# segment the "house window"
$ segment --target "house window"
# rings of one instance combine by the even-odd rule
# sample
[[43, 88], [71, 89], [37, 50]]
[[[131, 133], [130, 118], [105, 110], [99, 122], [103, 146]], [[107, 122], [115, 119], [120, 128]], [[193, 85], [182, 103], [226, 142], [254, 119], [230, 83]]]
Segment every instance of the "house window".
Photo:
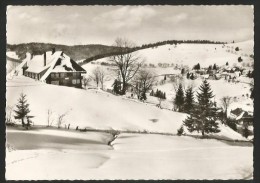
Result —
[[77, 84], [80, 84], [80, 79], [77, 79]]
[[67, 73], [67, 76], [72, 76], [72, 73]]
[[72, 84], [76, 84], [77, 82], [76, 78], [75, 80], [74, 78], [72, 81]]
[[59, 73], [56, 73], [56, 78], [59, 78]]
[[63, 79], [65, 77], [65, 73], [61, 73], [60, 75]]
[[51, 78], [55, 78], [55, 74], [53, 72], [51, 75]]
[[77, 73], [75, 72], [73, 72], [73, 76], [76, 77], [77, 75]]

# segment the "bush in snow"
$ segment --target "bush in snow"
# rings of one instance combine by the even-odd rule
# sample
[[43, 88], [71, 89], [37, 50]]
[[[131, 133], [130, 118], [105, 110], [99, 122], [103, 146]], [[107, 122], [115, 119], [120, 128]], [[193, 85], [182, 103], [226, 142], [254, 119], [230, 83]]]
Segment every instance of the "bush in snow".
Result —
[[113, 88], [113, 93], [118, 94], [120, 94], [121, 88], [121, 82], [116, 79], [115, 80], [112, 86]]
[[238, 57], [238, 62], [242, 62], [244, 60], [240, 57]]
[[184, 130], [182, 125], [177, 131], [177, 135], [179, 136], [183, 135]]

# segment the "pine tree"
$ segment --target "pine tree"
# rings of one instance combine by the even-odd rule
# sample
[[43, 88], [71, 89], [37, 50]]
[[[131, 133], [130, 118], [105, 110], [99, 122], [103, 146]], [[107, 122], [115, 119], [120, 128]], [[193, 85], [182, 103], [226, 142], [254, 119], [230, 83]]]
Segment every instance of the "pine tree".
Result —
[[185, 112], [190, 113], [193, 107], [194, 103], [194, 93], [192, 87], [191, 87], [187, 89], [185, 93], [184, 109]]
[[213, 70], [217, 70], [217, 67], [215, 63], [213, 66]]
[[159, 97], [159, 90], [157, 88], [155, 95], [155, 97]]
[[116, 78], [115, 80], [112, 86], [113, 86], [113, 92], [117, 94], [120, 94], [121, 87], [120, 80], [119, 82]]
[[164, 80], [166, 80], [166, 74], [164, 77]]
[[180, 84], [178, 89], [176, 93], [176, 96], [174, 102], [178, 109], [178, 111], [181, 111], [179, 112], [183, 111], [184, 99], [184, 93], [182, 87], [182, 85]]
[[18, 100], [18, 104], [16, 104], [16, 108], [18, 109], [13, 111], [16, 113], [15, 118], [17, 119], [21, 119], [23, 128], [25, 124], [24, 119], [30, 111], [29, 108], [29, 104], [27, 103], [26, 96], [26, 95], [22, 93], [21, 92], [20, 97]]
[[182, 68], [181, 73], [183, 75], [185, 70], [183, 69], [185, 68]]
[[164, 99], [166, 99], [166, 93], [164, 91], [163, 98]]
[[188, 80], [189, 78], [189, 74], [190, 76], [189, 71], [186, 76], [187, 78]]
[[145, 92], [141, 92], [139, 99], [142, 100], [146, 100], [147, 99], [146, 94]]
[[191, 73], [190, 78], [192, 80], [194, 80], [194, 73]]
[[230, 65], [228, 64], [230, 63], [226, 62], [226, 66]]
[[210, 100], [214, 97], [209, 84], [205, 79], [200, 87], [199, 86], [200, 94], [198, 91], [197, 96], [198, 102], [198, 106], [194, 107], [193, 108], [189, 117], [183, 122], [184, 124], [190, 132], [197, 131], [197, 132], [201, 132], [203, 137], [206, 133], [217, 133], [221, 131], [218, 128], [218, 123], [215, 121], [217, 120], [216, 109], [213, 105], [213, 102]]
[[152, 90], [150, 94], [150, 96], [154, 96], [154, 91]]

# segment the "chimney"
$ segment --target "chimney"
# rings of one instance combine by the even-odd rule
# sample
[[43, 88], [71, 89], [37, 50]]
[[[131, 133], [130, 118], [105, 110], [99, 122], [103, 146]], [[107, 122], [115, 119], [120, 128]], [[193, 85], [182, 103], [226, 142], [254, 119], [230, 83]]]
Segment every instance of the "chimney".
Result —
[[52, 48], [52, 54], [56, 53], [55, 52], [55, 48]]
[[46, 52], [44, 52], [44, 66], [46, 66]]

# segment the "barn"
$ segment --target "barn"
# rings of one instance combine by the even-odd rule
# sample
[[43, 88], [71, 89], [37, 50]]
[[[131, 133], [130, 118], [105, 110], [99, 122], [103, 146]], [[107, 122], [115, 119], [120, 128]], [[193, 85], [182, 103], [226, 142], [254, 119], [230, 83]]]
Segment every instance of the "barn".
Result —
[[82, 74], [84, 74], [87, 72], [79, 65], [67, 55], [61, 51], [55, 51], [55, 49], [51, 50], [53, 51], [44, 52], [44, 54], [40, 55], [31, 55], [31, 58], [25, 58], [27, 59], [23, 64], [22, 69], [23, 75], [31, 78], [39, 80], [50, 84], [68, 86], [80, 88], [82, 87]]

